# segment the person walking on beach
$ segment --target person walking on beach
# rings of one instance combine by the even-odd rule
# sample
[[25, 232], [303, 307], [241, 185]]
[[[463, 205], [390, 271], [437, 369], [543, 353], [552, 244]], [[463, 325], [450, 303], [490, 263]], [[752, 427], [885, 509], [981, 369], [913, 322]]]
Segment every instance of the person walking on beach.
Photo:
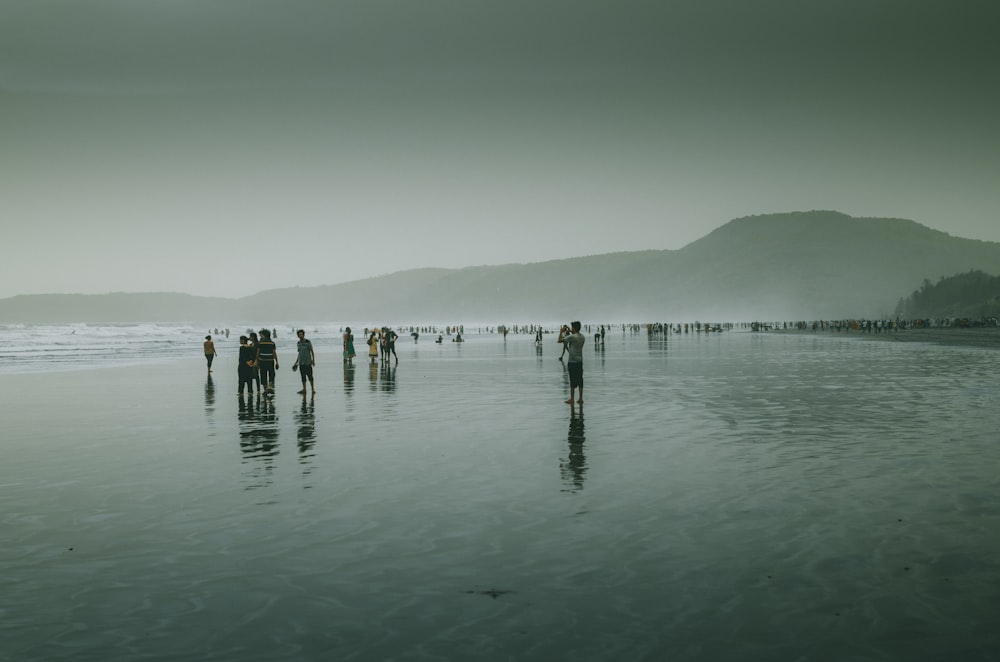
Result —
[[257, 345], [256, 359], [255, 360], [260, 372], [260, 376], [261, 386], [265, 392], [273, 393], [276, 371], [279, 367], [275, 343], [271, 339], [271, 332], [265, 328], [260, 331], [260, 339]]
[[212, 363], [217, 354], [211, 334], [205, 337], [204, 347], [204, 351], [207, 363], [208, 372], [211, 373]]
[[312, 395], [315, 395], [313, 368], [315, 364], [315, 358], [313, 348], [311, 341], [305, 338], [305, 330], [300, 328], [297, 332], [298, 339], [297, 344], [297, 359], [293, 369], [297, 366], [299, 371], [302, 383], [302, 389], [297, 393], [305, 396], [306, 390], [306, 384], [307, 378], [309, 383]]
[[[576, 402], [583, 405], [583, 357], [582, 350], [586, 338], [580, 333], [581, 325], [580, 321], [574, 321], [568, 334], [560, 332], [559, 340], [566, 349], [568, 354], [567, 369], [570, 381], [570, 397], [565, 402], [572, 405]], [[579, 389], [579, 396], [575, 398], [576, 389]]]
[[344, 362], [352, 366], [352, 361], [356, 354], [354, 346], [354, 337], [349, 326], [347, 327], [345, 332], [343, 335], [343, 352]]

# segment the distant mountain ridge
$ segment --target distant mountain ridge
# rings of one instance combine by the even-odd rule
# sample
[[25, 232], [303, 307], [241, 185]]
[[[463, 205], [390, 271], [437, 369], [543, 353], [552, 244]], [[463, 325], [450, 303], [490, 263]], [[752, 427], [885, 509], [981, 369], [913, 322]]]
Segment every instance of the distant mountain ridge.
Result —
[[468, 267], [461, 269], [420, 268], [341, 284], [268, 290], [242, 299], [218, 299], [176, 294], [30, 295], [0, 300], [0, 323], [187, 321], [216, 324], [222, 319], [264, 322], [323, 321], [379, 323], [389, 320], [439, 323], [541, 321], [569, 319], [659, 321], [683, 320], [818, 319], [891, 316], [899, 301], [925, 282], [976, 269], [992, 275], [1000, 270], [1000, 243], [958, 238], [906, 219], [857, 218], [833, 211], [806, 211], [743, 217], [734, 220], [681, 249], [614, 253], [536, 263]]

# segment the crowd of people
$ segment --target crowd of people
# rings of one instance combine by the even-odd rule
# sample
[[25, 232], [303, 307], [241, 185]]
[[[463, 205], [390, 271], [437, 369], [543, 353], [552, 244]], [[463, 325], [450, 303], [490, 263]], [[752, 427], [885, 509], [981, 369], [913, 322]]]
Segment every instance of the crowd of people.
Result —
[[[237, 365], [239, 397], [259, 395], [269, 398], [273, 396], [276, 375], [280, 365], [277, 347], [274, 341], [277, 331], [263, 328], [258, 331], [247, 330], [246, 334], [239, 337], [239, 351]], [[580, 321], [575, 321], [568, 325], [561, 325], [557, 341], [562, 347], [561, 362], [568, 354], [567, 367], [570, 385], [568, 404], [583, 404], [583, 379], [582, 350], [585, 340]], [[384, 326], [364, 330], [370, 364], [374, 366], [377, 361], [385, 365], [400, 363], [395, 346], [399, 336], [391, 327]], [[316, 393], [314, 370], [316, 359], [314, 348], [304, 329], [297, 329], [296, 358], [291, 370], [299, 373], [302, 387], [298, 394]], [[342, 355], [344, 364], [351, 366], [356, 357], [355, 340], [351, 327], [346, 327], [342, 334]], [[217, 354], [211, 334], [205, 337], [204, 348], [209, 374]], [[454, 342], [462, 342], [463, 326], [447, 327], [448, 334], [455, 333]], [[603, 324], [593, 336], [598, 347], [602, 347], [606, 330]], [[542, 327], [525, 327], [523, 331], [535, 333], [539, 343], [542, 337]], [[496, 329], [506, 337], [507, 329], [501, 326]], [[420, 333], [414, 330], [411, 334], [415, 342]], [[443, 336], [439, 336], [437, 342], [441, 342]]]
[[[1000, 319], [992, 317], [979, 319], [953, 318], [904, 320], [896, 319], [863, 319], [769, 322], [760, 321], [718, 324], [692, 323], [621, 324], [622, 333], [645, 333], [652, 337], [662, 335], [729, 331], [735, 329], [754, 332], [790, 330], [794, 331], [881, 334], [913, 329], [974, 328], [1000, 328]], [[239, 336], [238, 391], [240, 395], [257, 393], [266, 397], [273, 396], [275, 377], [280, 365], [273, 330], [262, 329]], [[603, 349], [607, 329], [604, 325], [594, 327], [575, 321], [559, 328], [557, 341], [562, 347], [559, 361], [567, 357], [566, 368], [569, 375], [569, 397], [566, 404], [583, 404], [583, 368], [582, 351], [586, 337], [592, 330], [595, 349]], [[367, 355], [371, 365], [399, 363], [396, 346], [399, 336], [391, 327], [364, 328], [363, 337], [368, 347]], [[315, 393], [315, 352], [303, 329], [297, 329], [296, 359], [291, 369], [298, 372], [302, 386], [299, 394]], [[534, 334], [538, 347], [543, 341], [543, 333], [550, 333], [540, 326], [530, 325], [510, 328], [499, 325], [486, 331], [506, 335], [511, 332]], [[344, 364], [351, 366], [356, 357], [355, 338], [351, 328], [347, 326], [342, 333], [342, 355]], [[211, 334], [205, 337], [204, 350], [209, 374], [217, 354]], [[454, 334], [453, 342], [461, 342], [464, 326], [445, 327], [449, 335]], [[420, 331], [437, 333], [437, 329], [430, 327], [410, 327], [410, 334], [416, 342]], [[436, 342], [443, 342], [443, 336], [439, 334]]]
[[[238, 377], [238, 392], [241, 397], [245, 394], [252, 396], [256, 393], [268, 397], [273, 395], [276, 373], [280, 367], [276, 344], [273, 339], [276, 334], [274, 330], [262, 329], [256, 332], [248, 329], [246, 335], [239, 336]], [[291, 369], [300, 375], [302, 388], [298, 393], [306, 396], [308, 390], [315, 396], [315, 353], [311, 341], [305, 337], [305, 329], [297, 329], [296, 359]], [[386, 364], [392, 359], [398, 365], [399, 359], [394, 346], [399, 336], [394, 330], [388, 327], [364, 329], [367, 344], [369, 348], [368, 354], [373, 365], [377, 359]], [[342, 335], [343, 362], [351, 366], [356, 356], [353, 331], [347, 326]], [[212, 336], [205, 336], [204, 350], [210, 374], [214, 359], [217, 355]], [[416, 338], [418, 333], [411, 334]]]
[[864, 333], [882, 333], [916, 329], [975, 328], [1000, 328], [1000, 319], [993, 317], [984, 317], [980, 318], [938, 318], [894, 319], [853, 319], [769, 322], [750, 322], [750, 329], [754, 331], [777, 330], [820, 331], [831, 331], [839, 333], [859, 332]]

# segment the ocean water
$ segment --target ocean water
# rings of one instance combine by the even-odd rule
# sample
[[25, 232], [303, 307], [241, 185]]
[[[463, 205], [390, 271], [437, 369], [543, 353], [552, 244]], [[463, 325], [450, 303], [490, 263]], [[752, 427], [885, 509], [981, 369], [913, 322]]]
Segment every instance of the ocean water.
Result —
[[[227, 338], [224, 328], [195, 327], [189, 324], [167, 324], [145, 323], [108, 325], [87, 324], [51, 325], [0, 324], [0, 374], [15, 374], [89, 369], [105, 366], [150, 365], [175, 361], [187, 355], [201, 354], [205, 335], [212, 335], [221, 355], [227, 348], [235, 354], [240, 335], [257, 326], [232, 327]], [[342, 327], [337, 325], [309, 326], [309, 337], [329, 345], [340, 342]], [[294, 345], [295, 333], [291, 327], [274, 329], [288, 348]]]
[[236, 396], [234, 333], [208, 376], [199, 349], [205, 330], [170, 327], [131, 335], [159, 337], [159, 348], [107, 362], [71, 361], [57, 368], [28, 354], [0, 382], [4, 405], [0, 578], [0, 659], [23, 660], [996, 660], [1000, 654], [1000, 561], [1000, 438], [1000, 351], [824, 336], [728, 332], [651, 338], [614, 329], [602, 348], [585, 345], [585, 406], [565, 406], [567, 377], [552, 335], [539, 350], [530, 337], [468, 333], [466, 343], [399, 340], [399, 364], [343, 367], [334, 331], [316, 333], [317, 395], [303, 399], [291, 362], [291, 334], [279, 331], [278, 350], [284, 359], [273, 401]]

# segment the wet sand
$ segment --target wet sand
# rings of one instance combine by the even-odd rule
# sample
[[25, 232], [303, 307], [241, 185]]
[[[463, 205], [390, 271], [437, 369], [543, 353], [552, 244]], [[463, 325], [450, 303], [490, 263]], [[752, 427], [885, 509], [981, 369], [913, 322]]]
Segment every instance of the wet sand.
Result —
[[234, 368], [220, 360], [209, 383], [201, 356], [161, 365], [8, 376], [0, 382], [4, 413], [0, 575], [0, 656], [20, 661], [395, 659], [569, 660], [988, 659], [998, 649], [1000, 513], [996, 492], [1000, 354], [945, 346], [857, 342], [829, 335], [724, 333], [652, 340], [642, 336], [609, 336], [605, 352], [585, 345], [586, 412], [565, 406], [565, 372], [553, 343], [537, 354], [531, 339], [471, 338], [464, 344], [401, 344], [399, 365], [344, 369], [335, 353], [319, 349], [316, 399], [297, 397], [298, 376], [282, 367], [274, 402], [238, 399]]
[[1000, 328], [919, 328], [879, 333], [867, 333], [859, 331], [839, 332], [818, 329], [815, 333], [809, 330], [773, 330], [765, 333], [822, 335], [827, 336], [885, 342], [916, 342], [959, 347], [974, 347], [994, 349], [1000, 349]]

